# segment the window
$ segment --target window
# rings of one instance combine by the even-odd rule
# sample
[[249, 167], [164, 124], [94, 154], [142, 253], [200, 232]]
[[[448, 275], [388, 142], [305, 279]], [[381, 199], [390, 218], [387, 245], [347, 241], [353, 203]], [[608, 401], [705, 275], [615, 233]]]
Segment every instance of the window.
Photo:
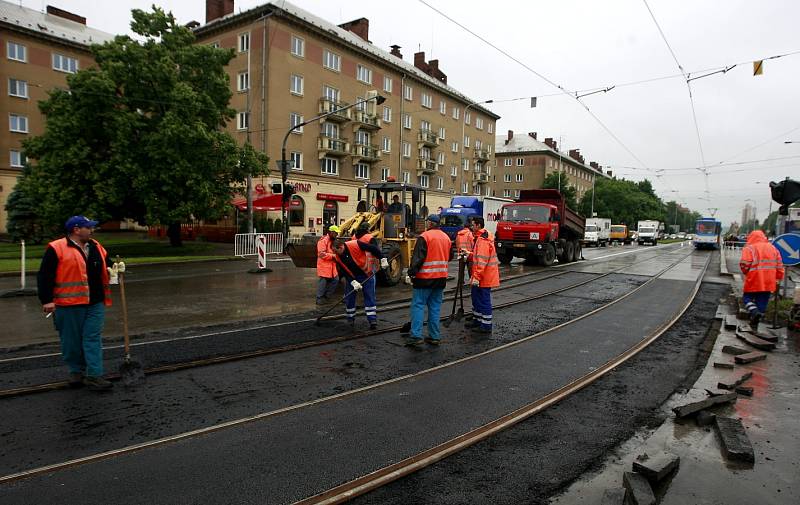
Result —
[[439, 152], [437, 156], [437, 161], [439, 165], [444, 165], [445, 161], [445, 155], [443, 152]]
[[410, 183], [410, 172], [406, 171], [403, 171], [402, 176], [402, 181], [405, 183]]
[[72, 58], [55, 53], [53, 55], [53, 69], [56, 70], [68, 73], [76, 73], [78, 69], [78, 59]]
[[520, 197], [520, 190], [515, 190], [514, 193], [514, 198], [519, 199]]
[[358, 179], [364, 179], [369, 180], [369, 165], [359, 163], [354, 166], [355, 178]]
[[447, 105], [445, 101], [441, 100], [439, 105], [440, 113], [440, 114], [445, 115], [446, 115], [447, 111]]
[[487, 185], [485, 196], [491, 196], [493, 192], [491, 188], [488, 186]]
[[429, 176], [427, 175], [421, 175], [419, 178], [420, 185], [425, 188], [429, 188]]
[[249, 72], [245, 71], [238, 73], [237, 79], [237, 91], [245, 91], [249, 89]]
[[443, 190], [444, 182], [444, 181], [443, 177], [439, 176], [437, 177], [436, 188], [438, 190]]
[[340, 92], [338, 89], [325, 85], [323, 87], [323, 96], [327, 99], [333, 102], [338, 103], [340, 98]]
[[469, 161], [468, 159], [464, 159], [463, 161], [462, 159], [462, 167], [464, 171], [468, 171], [469, 169]]
[[470, 146], [470, 138], [469, 136], [465, 136], [464, 141], [464, 146], [465, 148], [469, 148]]
[[381, 170], [381, 181], [386, 182], [390, 176], [390, 169], [387, 167], [383, 167]]
[[288, 221], [290, 226], [304, 226], [304, 201], [299, 195], [293, 195], [289, 203]]
[[510, 183], [512, 180], [511, 174], [505, 174], [504, 177], [504, 182], [506, 183]]
[[482, 143], [480, 140], [476, 139], [475, 144], [475, 149], [477, 150], [481, 150], [482, 148]]
[[[304, 120], [302, 115], [295, 113], [290, 113], [290, 128], [303, 122]], [[291, 132], [299, 134], [303, 132], [303, 127], [301, 126]]]
[[410, 114], [403, 114], [403, 119], [402, 124], [403, 122], [403, 127], [407, 129], [411, 129], [412, 125], [411, 118]]
[[364, 66], [359, 64], [357, 67], [357, 72], [356, 76], [358, 80], [365, 83], [370, 84], [372, 83], [372, 70]]
[[333, 71], [340, 72], [341, 70], [341, 57], [337, 54], [330, 51], [326, 49], [323, 52], [323, 66], [328, 69]]
[[465, 124], [471, 124], [471, 112], [466, 112], [464, 117], [465, 119]]
[[446, 130], [444, 127], [440, 127], [439, 130], [439, 135], [438, 135], [441, 140], [445, 140], [446, 136]]
[[291, 54], [298, 57], [304, 57], [305, 45], [304, 39], [293, 35], [291, 38]]
[[409, 101], [413, 100], [413, 89], [410, 85], [405, 85], [404, 88], [403, 96], [405, 100], [409, 100]]
[[422, 106], [429, 109], [432, 108], [432, 96], [426, 93], [422, 93], [421, 96], [421, 102]]
[[382, 142], [382, 151], [387, 153], [391, 152], [391, 138], [389, 137], [384, 136]]
[[493, 133], [494, 126], [493, 123], [489, 122], [487, 125], [487, 132], [491, 134], [492, 133]]
[[367, 131], [363, 130], [357, 130], [355, 138], [355, 144], [362, 145], [370, 145], [371, 141], [370, 135]]
[[420, 130], [426, 132], [430, 132], [431, 130], [431, 126], [430, 122], [425, 120], [421, 120], [420, 123]]
[[358, 96], [355, 101], [355, 109], [359, 111], [365, 111], [366, 109], [366, 103], [364, 97]]
[[385, 106], [383, 108], [383, 121], [386, 123], [391, 123], [392, 119], [392, 111], [391, 107]]
[[509, 189], [504, 189], [503, 192], [503, 197], [508, 198], [511, 196], [511, 190]]
[[459, 143], [454, 141], [451, 146], [451, 150], [453, 153], [457, 153], [458, 151]]
[[237, 130], [245, 130], [249, 128], [249, 112], [239, 112], [237, 116]]
[[430, 160], [431, 158], [431, 149], [427, 147], [422, 147], [421, 149], [420, 147], [419, 155], [421, 159], [426, 160]]
[[14, 114], [10, 114], [10, 131], [15, 132], [24, 133], [28, 133], [28, 127], [27, 118], [28, 117]]
[[516, 182], [519, 183], [523, 182], [523, 174], [521, 173], [517, 173], [516, 176]]
[[7, 55], [8, 59], [21, 62], [27, 62], [26, 53], [26, 46], [12, 42], [7, 42]]
[[476, 129], [482, 130], [484, 122], [482, 118], [476, 117], [476, 120], [475, 125]]
[[321, 134], [322, 136], [334, 139], [339, 139], [339, 127], [336, 123], [324, 122], [321, 126]]
[[22, 167], [26, 161], [25, 155], [17, 150], [10, 150], [10, 167]]
[[304, 81], [303, 77], [298, 75], [292, 74], [290, 77], [290, 93], [297, 95], [303, 95]]
[[490, 142], [488, 145], [487, 143], [486, 149], [488, 154], [491, 155], [493, 150], [492, 145]]
[[384, 81], [383, 86], [383, 90], [388, 93], [392, 92], [393, 85], [393, 81], [392, 77], [384, 76], [383, 81]]
[[28, 98], [27, 82], [22, 80], [13, 79], [9, 78], [9, 83], [8, 92], [10, 96], [18, 97], [23, 98]]
[[320, 168], [321, 174], [326, 175], [338, 175], [338, 160], [334, 158], [325, 157], [320, 160]]
[[509, 167], [513, 166], [512, 165], [512, 160], [511, 158], [508, 158], [504, 159], [504, 166]]
[[460, 109], [456, 107], [454, 107], [452, 113], [453, 120], [454, 119], [459, 119], [460, 117]]
[[408, 158], [410, 158], [411, 154], [411, 147], [410, 143], [404, 141], [402, 144], [402, 153], [403, 157]]
[[517, 166], [524, 166], [524, 158], [517, 158]]
[[210, 44], [209, 43], [209, 47], [216, 49], [218, 49], [220, 48], [220, 44], [219, 41], [217, 41]]
[[250, 47], [250, 32], [238, 35], [238, 50], [240, 53], [249, 51]]
[[290, 154], [291, 165], [291, 169], [301, 171], [303, 170], [302, 161], [302, 152], [292, 151]]
[[463, 183], [462, 186], [462, 194], [467, 194], [468, 192], [468, 183]]
[[457, 177], [458, 175], [458, 168], [456, 165], [452, 165], [451, 168], [451, 176], [453, 177]]

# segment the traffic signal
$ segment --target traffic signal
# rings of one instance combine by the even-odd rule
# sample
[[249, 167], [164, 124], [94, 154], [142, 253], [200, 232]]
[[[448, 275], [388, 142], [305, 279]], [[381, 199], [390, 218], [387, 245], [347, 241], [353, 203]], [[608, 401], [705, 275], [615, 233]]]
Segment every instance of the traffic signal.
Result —
[[288, 197], [295, 194], [295, 190], [294, 186], [290, 184], [286, 184], [285, 186], [281, 183], [271, 183], [272, 194], [283, 194], [285, 193]]
[[779, 210], [779, 214], [784, 215], [788, 215], [788, 207], [792, 204], [800, 199], [800, 183], [788, 178], [777, 183], [773, 182], [769, 183], [772, 199], [780, 204]]

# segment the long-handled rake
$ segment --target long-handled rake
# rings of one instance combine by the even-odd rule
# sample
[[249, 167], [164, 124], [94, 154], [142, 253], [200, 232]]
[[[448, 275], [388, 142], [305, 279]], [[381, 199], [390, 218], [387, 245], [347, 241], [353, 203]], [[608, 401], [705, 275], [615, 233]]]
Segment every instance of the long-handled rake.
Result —
[[[318, 317], [315, 321], [315, 326], [319, 326], [322, 319], [333, 311], [338, 306], [345, 301], [345, 300], [350, 294], [348, 293]], [[367, 276], [365, 280], [361, 283], [362, 286], [374, 276], [376, 272], [372, 272], [371, 274]]]
[[[124, 340], [124, 348], [125, 356], [119, 368], [119, 372], [123, 382], [127, 386], [132, 386], [144, 380], [145, 376], [142, 364], [131, 358], [130, 349], [130, 341], [128, 327], [128, 317], [124, 279], [124, 269], [118, 272], [120, 287], [120, 292], [122, 305]], [[116, 261], [119, 263], [119, 256]]]

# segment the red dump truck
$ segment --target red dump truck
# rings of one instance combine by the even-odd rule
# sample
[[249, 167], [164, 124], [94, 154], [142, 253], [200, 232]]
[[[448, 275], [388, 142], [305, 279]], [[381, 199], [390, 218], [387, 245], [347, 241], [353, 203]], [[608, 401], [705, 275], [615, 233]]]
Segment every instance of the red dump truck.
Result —
[[503, 205], [497, 227], [495, 238], [498, 260], [507, 265], [515, 256], [546, 266], [552, 265], [557, 257], [561, 263], [576, 261], [581, 257], [580, 241], [584, 238], [585, 218], [567, 207], [563, 197], [556, 189], [521, 190], [520, 197], [516, 202]]

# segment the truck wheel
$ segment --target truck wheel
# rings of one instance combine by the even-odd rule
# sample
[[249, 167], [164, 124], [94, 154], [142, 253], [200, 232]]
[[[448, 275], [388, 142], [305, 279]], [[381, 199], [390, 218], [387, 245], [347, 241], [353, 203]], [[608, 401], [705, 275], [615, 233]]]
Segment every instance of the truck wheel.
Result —
[[544, 254], [538, 257], [539, 261], [542, 266], [552, 266], [556, 258], [555, 247], [551, 244], [547, 244], [544, 250]]
[[574, 251], [575, 247], [573, 241], [567, 241], [564, 245], [563, 254], [559, 258], [559, 263], [567, 263], [573, 261], [574, 255]]
[[513, 255], [509, 253], [499, 252], [498, 250], [497, 254], [498, 260], [501, 264], [506, 265], [510, 264], [513, 258]]
[[381, 269], [377, 272], [376, 276], [378, 283], [382, 286], [393, 286], [399, 283], [401, 279], [402, 267], [402, 259], [400, 249], [397, 244], [391, 242], [387, 242], [382, 245], [381, 249], [383, 254], [387, 259], [389, 263], [389, 268], [385, 270]]
[[574, 243], [573, 254], [572, 261], [578, 261], [581, 259], [582, 253], [582, 248], [580, 242], [576, 240]]

